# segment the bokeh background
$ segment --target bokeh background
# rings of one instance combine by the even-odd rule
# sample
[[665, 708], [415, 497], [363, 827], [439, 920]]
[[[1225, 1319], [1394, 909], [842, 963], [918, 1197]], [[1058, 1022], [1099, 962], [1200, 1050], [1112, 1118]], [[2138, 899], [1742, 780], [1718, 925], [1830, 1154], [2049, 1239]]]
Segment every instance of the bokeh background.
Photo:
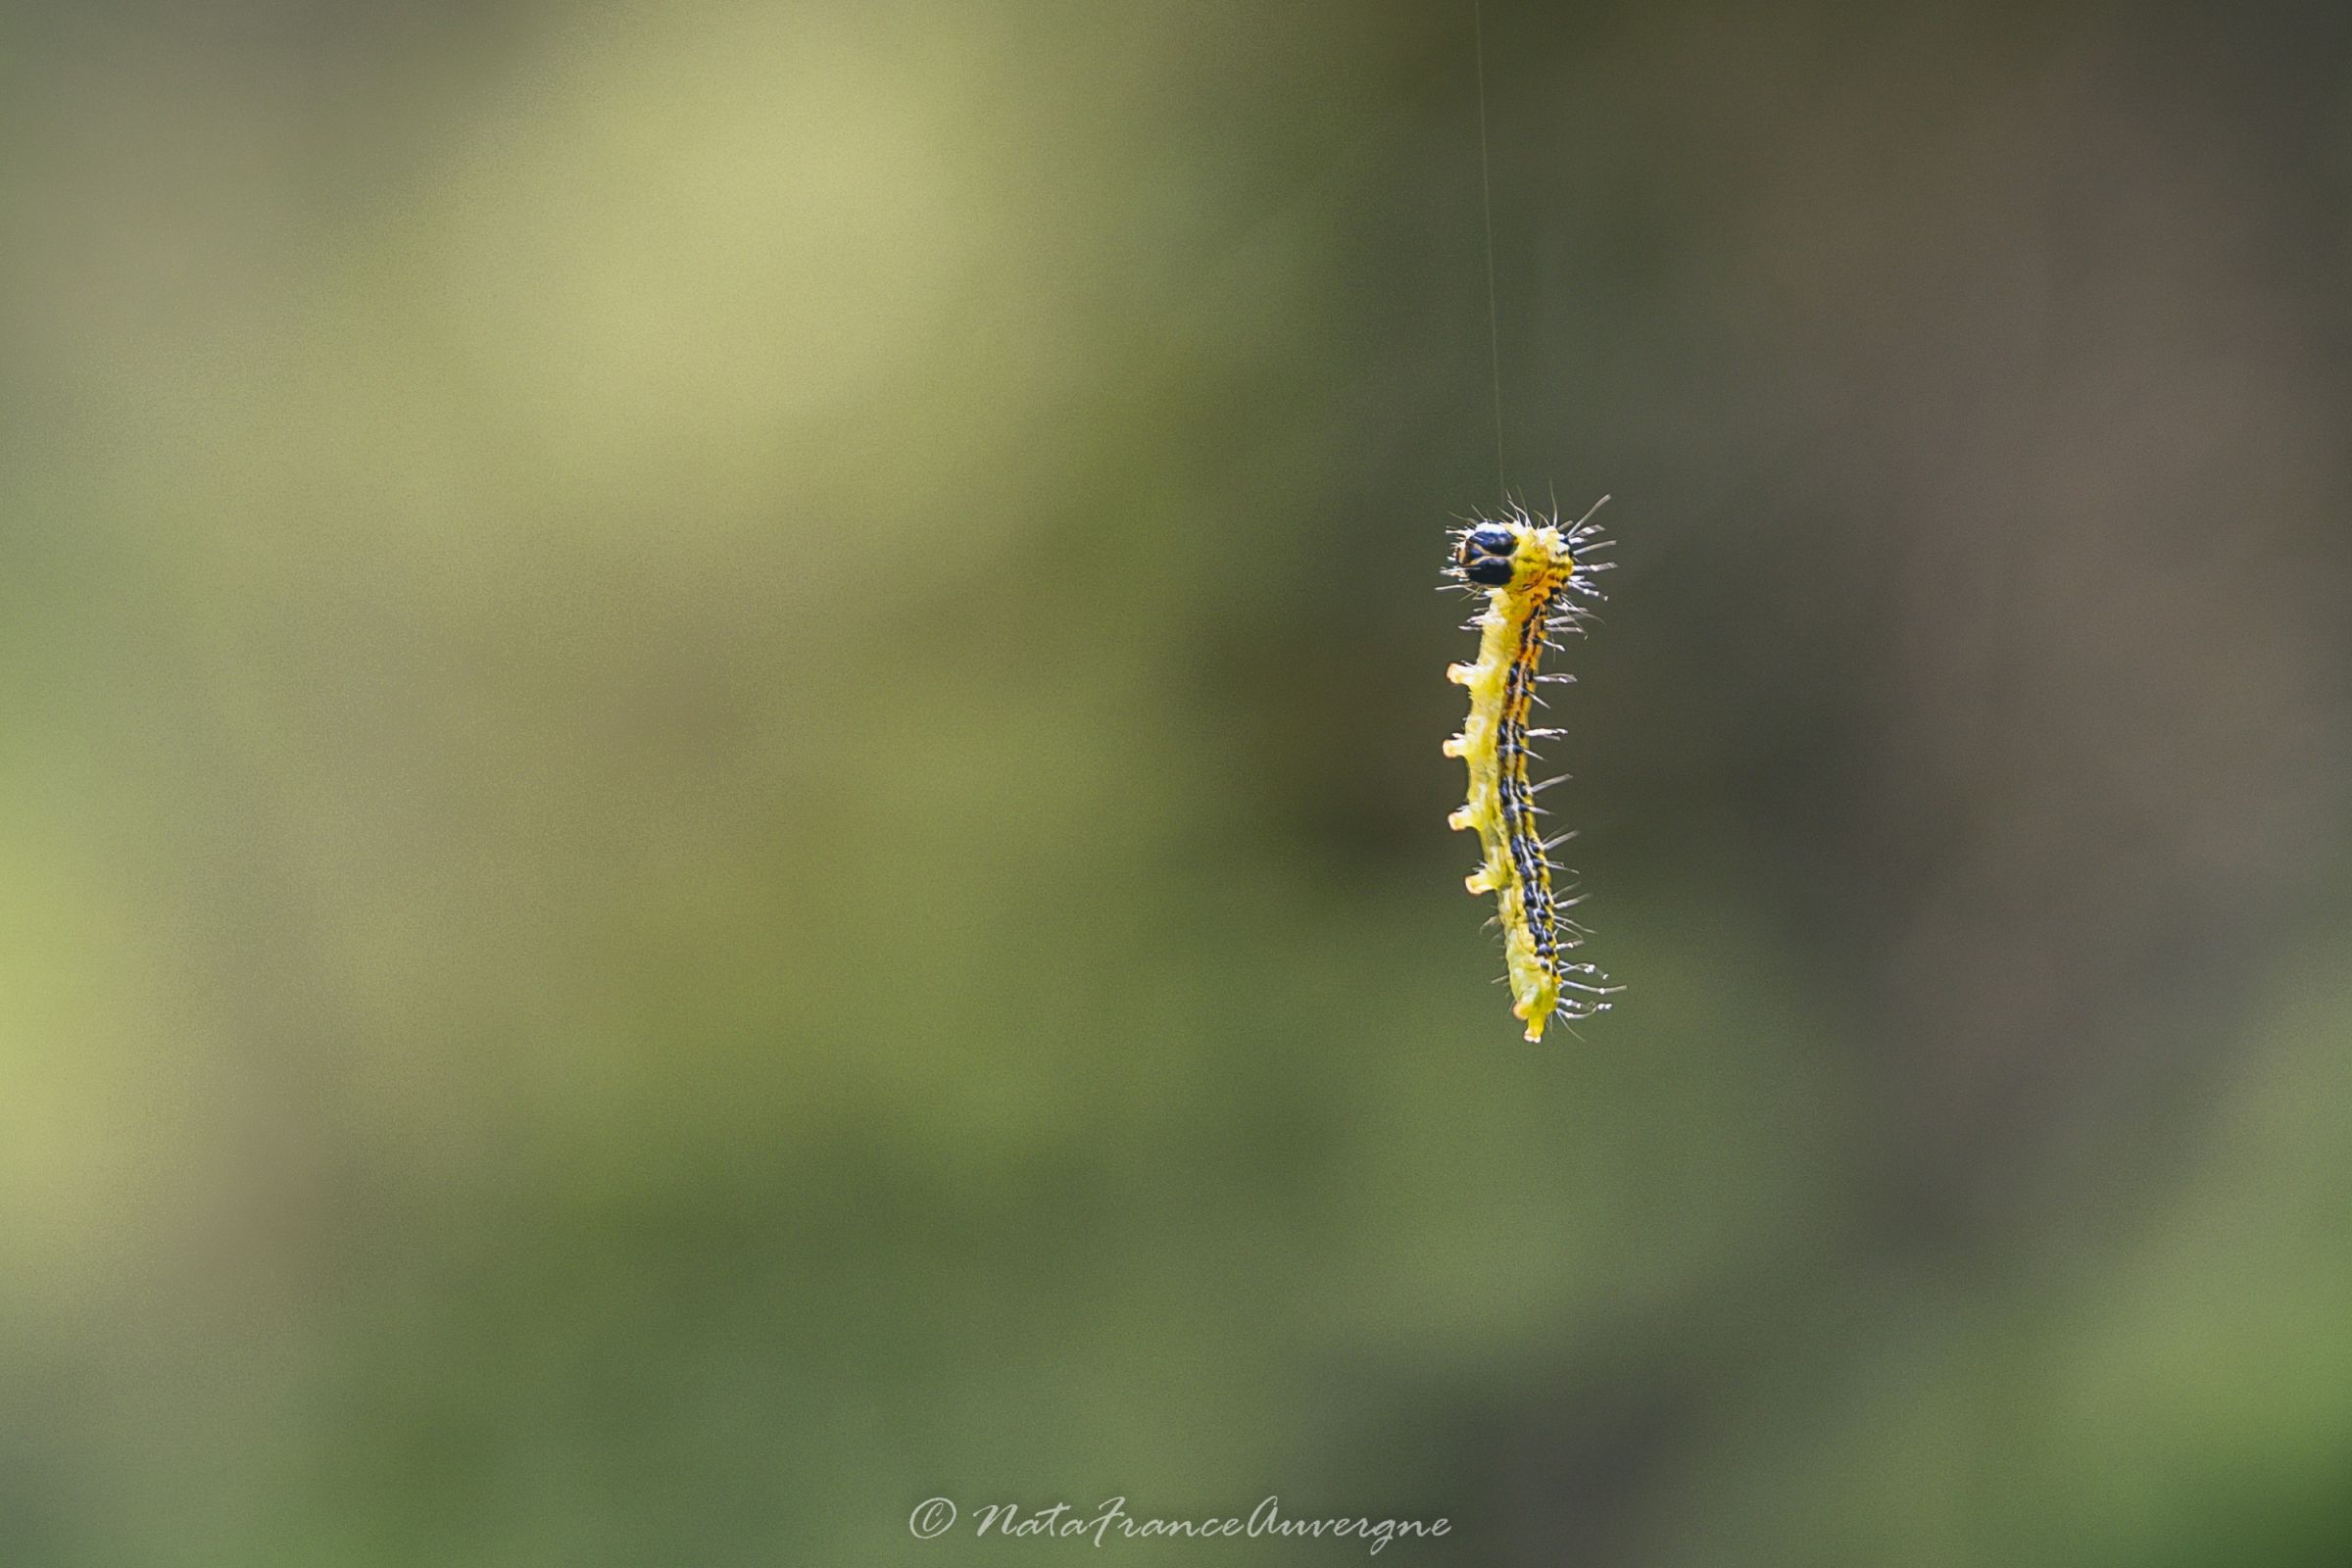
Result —
[[[1470, 9], [1449, 3], [701, 3], [9, 6], [0, 68], [0, 1551], [11, 1566], [1006, 1563], [1094, 1547], [908, 1537], [922, 1498], [1204, 1514], [1447, 1516], [1455, 1532], [1384, 1560], [1513, 1564], [2305, 1565], [2352, 1562], [2352, 27], [2343, 9], [1490, 3], [1486, 27], [1507, 483], [1575, 509], [1606, 490], [1623, 566], [1558, 712], [1596, 956], [1631, 989], [1582, 1039], [1518, 1040], [1450, 808], [1458, 606], [1433, 592], [1447, 523], [1497, 503]], [[1104, 1561], [1355, 1561], [1361, 1544], [1111, 1543]]]

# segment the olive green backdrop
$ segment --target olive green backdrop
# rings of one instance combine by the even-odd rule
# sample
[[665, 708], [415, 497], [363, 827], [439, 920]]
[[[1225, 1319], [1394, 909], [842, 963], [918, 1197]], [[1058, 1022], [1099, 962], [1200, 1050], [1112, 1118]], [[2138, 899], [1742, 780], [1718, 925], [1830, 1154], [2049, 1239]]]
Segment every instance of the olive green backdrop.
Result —
[[[1470, 12], [1457, 4], [171, 4], [10, 6], [0, 47], [0, 1562], [36, 1565], [742, 1565], [1075, 1561], [1091, 1544], [975, 1539], [979, 1505], [1440, 1517], [1454, 1531], [1381, 1561], [1554, 1565], [2324, 1565], [2352, 1560], [2352, 28], [2326, 5], [2211, 20], [2161, 8], [1491, 4], [1486, 18], [1507, 484], [1577, 510], [1605, 490], [1623, 567], [1556, 710], [1595, 956], [1630, 987], [1616, 1013], [1531, 1050], [1518, 1039], [1454, 834], [1457, 606], [1432, 592], [1449, 521], [1496, 503]], [[1362, 1544], [1110, 1542], [1103, 1562], [1356, 1562]], [[927, 1544], [906, 1520], [935, 1494], [967, 1518]]]

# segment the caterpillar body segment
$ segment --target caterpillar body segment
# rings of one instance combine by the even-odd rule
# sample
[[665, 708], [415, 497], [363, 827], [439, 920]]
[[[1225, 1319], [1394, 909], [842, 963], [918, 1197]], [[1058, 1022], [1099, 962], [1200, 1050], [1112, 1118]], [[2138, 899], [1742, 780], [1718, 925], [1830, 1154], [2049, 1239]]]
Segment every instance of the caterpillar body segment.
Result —
[[1528, 724], [1538, 682], [1572, 678], [1543, 675], [1538, 668], [1548, 639], [1579, 627], [1587, 612], [1581, 602], [1599, 598], [1591, 578], [1607, 564], [1591, 559], [1604, 545], [1590, 517], [1566, 526], [1514, 505], [1500, 520], [1477, 520], [1456, 530], [1448, 574], [1455, 586], [1485, 594], [1486, 608], [1469, 624], [1481, 634], [1477, 660], [1448, 666], [1446, 678], [1467, 688], [1471, 707], [1461, 732], [1445, 742], [1445, 754], [1465, 760], [1469, 776], [1466, 800], [1448, 818], [1451, 828], [1477, 831], [1484, 858], [1465, 882], [1471, 894], [1495, 894], [1514, 1015], [1525, 1023], [1527, 1041], [1538, 1042], [1551, 1017], [1578, 1020], [1607, 1010], [1613, 990], [1594, 966], [1565, 957], [1583, 942], [1583, 929], [1563, 912], [1581, 900], [1555, 895], [1549, 850], [1574, 834], [1543, 835], [1534, 796], [1557, 779], [1529, 784], [1530, 741], [1564, 733]]

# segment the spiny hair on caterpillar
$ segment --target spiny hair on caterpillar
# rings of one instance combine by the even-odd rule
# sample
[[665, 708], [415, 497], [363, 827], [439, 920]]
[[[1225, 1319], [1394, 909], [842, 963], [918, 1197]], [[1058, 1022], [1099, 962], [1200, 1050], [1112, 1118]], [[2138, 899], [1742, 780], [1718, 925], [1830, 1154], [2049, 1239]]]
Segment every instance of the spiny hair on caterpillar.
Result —
[[1504, 940], [1507, 981], [1529, 1041], [1539, 1041], [1549, 1018], [1583, 1019], [1608, 1009], [1613, 988], [1595, 966], [1566, 959], [1588, 933], [1564, 912], [1582, 901], [1573, 882], [1555, 894], [1552, 876], [1562, 872], [1549, 854], [1574, 833], [1544, 837], [1534, 824], [1544, 812], [1534, 797], [1558, 778], [1532, 785], [1526, 774], [1534, 741], [1554, 738], [1565, 731], [1529, 726], [1529, 710], [1540, 703], [1535, 687], [1548, 679], [1567, 685], [1573, 677], [1546, 677], [1537, 666], [1552, 634], [1583, 630], [1592, 612], [1577, 600], [1601, 597], [1591, 577], [1609, 564], [1592, 558], [1606, 547], [1589, 514], [1571, 525], [1512, 503], [1501, 518], [1467, 520], [1453, 532], [1447, 585], [1484, 594], [1486, 608], [1465, 626], [1482, 637], [1478, 661], [1449, 666], [1447, 677], [1470, 690], [1471, 708], [1462, 729], [1444, 749], [1469, 766], [1469, 794], [1449, 825], [1478, 831], [1485, 857], [1465, 883], [1473, 893], [1494, 893]]

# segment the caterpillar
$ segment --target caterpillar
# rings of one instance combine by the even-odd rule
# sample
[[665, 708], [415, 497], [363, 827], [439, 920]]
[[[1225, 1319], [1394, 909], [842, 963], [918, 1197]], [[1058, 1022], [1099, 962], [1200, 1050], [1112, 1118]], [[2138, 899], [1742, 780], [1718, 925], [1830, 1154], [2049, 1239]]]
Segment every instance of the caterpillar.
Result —
[[1467, 760], [1468, 799], [1448, 819], [1450, 828], [1477, 830], [1484, 852], [1482, 864], [1465, 881], [1471, 894], [1496, 893], [1514, 1015], [1525, 1023], [1527, 1041], [1539, 1043], [1548, 1019], [1580, 1020], [1607, 1010], [1614, 988], [1593, 964], [1566, 960], [1589, 933], [1564, 912], [1582, 900], [1554, 892], [1550, 850], [1574, 835], [1542, 836], [1536, 795], [1558, 779], [1529, 785], [1530, 742], [1562, 732], [1528, 726], [1538, 683], [1571, 683], [1574, 676], [1538, 671], [1547, 637], [1581, 629], [1590, 612], [1580, 601], [1600, 599], [1592, 576], [1611, 564], [1590, 559], [1607, 545], [1591, 519], [1605, 497], [1582, 519], [1568, 527], [1512, 504], [1501, 520], [1473, 520], [1454, 531], [1447, 586], [1467, 593], [1486, 592], [1486, 610], [1464, 627], [1482, 633], [1477, 661], [1448, 666], [1446, 678], [1469, 689], [1470, 711], [1461, 731], [1445, 742], [1444, 754]]

